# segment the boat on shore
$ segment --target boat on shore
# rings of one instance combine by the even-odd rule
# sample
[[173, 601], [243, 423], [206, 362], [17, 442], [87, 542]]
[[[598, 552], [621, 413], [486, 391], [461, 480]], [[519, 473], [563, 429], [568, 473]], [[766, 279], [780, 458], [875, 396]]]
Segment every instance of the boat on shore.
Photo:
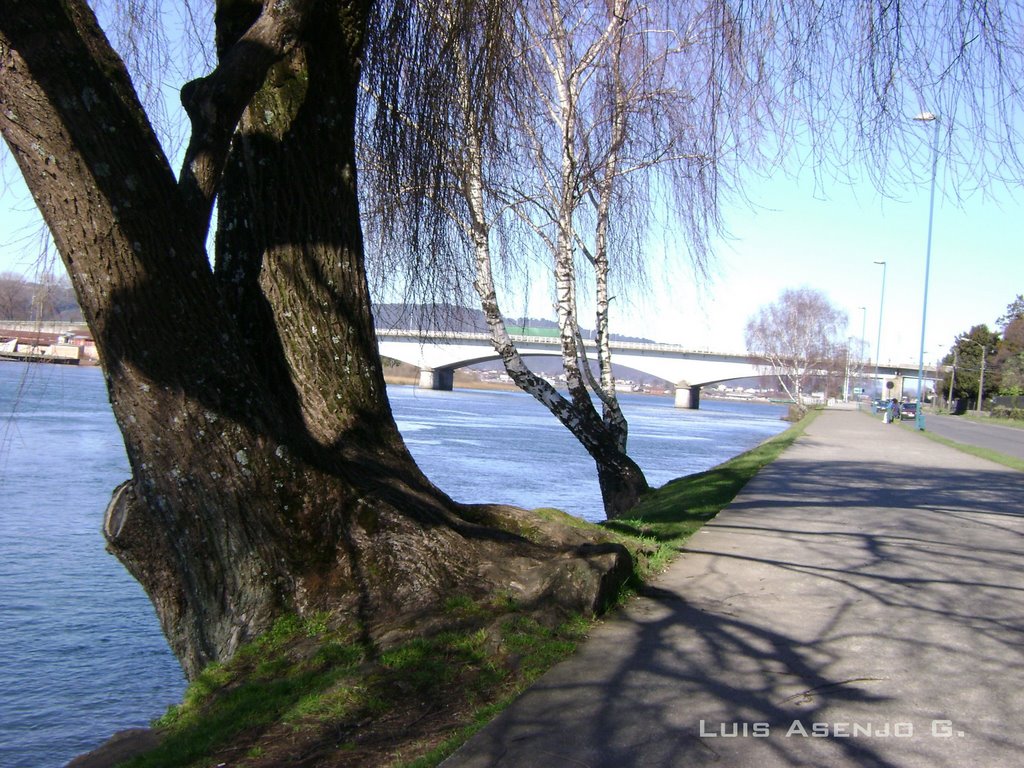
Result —
[[63, 357], [46, 354], [14, 353], [0, 352], [0, 361], [41, 363], [71, 365], [80, 365], [80, 358]]
[[5, 334], [0, 330], [0, 360], [19, 362], [34, 362], [69, 365], [78, 365], [83, 361], [86, 344], [92, 345], [92, 339], [81, 339], [70, 334], [31, 334], [31, 338], [27, 338], [22, 335]]

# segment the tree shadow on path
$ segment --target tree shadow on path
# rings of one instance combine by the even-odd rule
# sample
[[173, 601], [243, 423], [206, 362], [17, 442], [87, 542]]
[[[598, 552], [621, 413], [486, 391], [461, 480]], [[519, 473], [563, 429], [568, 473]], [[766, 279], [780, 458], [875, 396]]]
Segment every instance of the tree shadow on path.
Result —
[[[866, 473], [863, 462], [799, 460], [768, 466], [727, 511], [697, 534], [674, 567], [615, 618], [597, 629], [575, 658], [553, 670], [445, 765], [466, 766], [584, 765], [589, 766], [865, 766], [1013, 764], [1024, 742], [1010, 727], [1024, 703], [1024, 492], [1024, 476], [1017, 472], [882, 465]], [[813, 736], [815, 723], [828, 729], [825, 737]]]

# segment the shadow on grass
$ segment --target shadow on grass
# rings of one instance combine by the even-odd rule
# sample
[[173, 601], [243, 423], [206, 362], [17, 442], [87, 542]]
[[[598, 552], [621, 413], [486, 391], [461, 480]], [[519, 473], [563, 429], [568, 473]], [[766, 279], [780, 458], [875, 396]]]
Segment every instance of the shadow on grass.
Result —
[[[477, 716], [450, 721], [447, 740], [408, 765], [435, 766], [514, 698], [529, 683], [571, 653], [590, 625], [583, 619], [550, 629], [517, 614], [513, 605], [486, 608], [452, 598], [450, 612], [465, 612], [469, 626], [490, 626], [490, 630], [448, 633], [417, 639], [373, 659], [373, 651], [357, 643], [335, 643], [325, 635], [316, 638], [294, 617], [242, 651], [226, 667], [211, 667], [191, 689], [184, 704], [160, 722], [166, 736], [158, 749], [128, 764], [133, 768], [190, 765], [205, 757], [241, 759], [245, 764], [264, 766], [294, 760], [283, 743], [304, 732], [327, 730], [333, 750], [342, 749], [349, 764], [359, 764], [367, 736], [358, 725], [406, 708], [409, 700], [449, 702], [464, 694], [464, 708]], [[608, 521], [602, 528], [635, 539], [636, 548], [644, 552], [631, 588], [652, 595], [644, 580], [677, 554], [684, 541], [731, 502], [749, 480], [795, 441], [814, 417], [813, 413], [794, 427], [716, 468], [676, 480], [648, 494], [629, 520]], [[683, 612], [665, 623], [664, 628], [697, 620], [684, 606], [673, 605]], [[330, 747], [314, 734], [306, 740], [306, 752]], [[309, 642], [320, 648], [312, 657], [294, 651]], [[539, 510], [542, 517], [562, 518], [562, 512]], [[428, 706], [422, 718], [431, 719], [436, 713]]]
[[800, 437], [819, 412], [811, 411], [804, 419], [787, 430], [756, 447], [712, 469], [674, 480], [648, 494], [627, 518], [613, 520], [602, 523], [603, 527], [621, 534], [675, 546], [680, 545], [728, 505], [751, 479], [765, 466], [773, 461]]

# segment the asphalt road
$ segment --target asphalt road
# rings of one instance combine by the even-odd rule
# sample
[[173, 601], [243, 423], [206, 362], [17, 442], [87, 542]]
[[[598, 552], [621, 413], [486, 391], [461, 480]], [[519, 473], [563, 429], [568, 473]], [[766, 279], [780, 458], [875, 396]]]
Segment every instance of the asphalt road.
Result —
[[1024, 459], [1024, 429], [1001, 425], [997, 422], [992, 423], [980, 422], [956, 416], [939, 416], [926, 413], [925, 424], [926, 431], [930, 431], [940, 436], [960, 443], [988, 449], [1010, 456]]

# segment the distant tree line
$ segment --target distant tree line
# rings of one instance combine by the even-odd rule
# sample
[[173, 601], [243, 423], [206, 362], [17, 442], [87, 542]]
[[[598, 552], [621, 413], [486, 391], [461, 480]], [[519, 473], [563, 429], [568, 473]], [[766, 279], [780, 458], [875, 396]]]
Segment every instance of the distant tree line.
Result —
[[56, 277], [51, 273], [44, 273], [34, 282], [17, 273], [11, 272], [0, 272], [0, 320], [29, 321], [48, 321], [61, 320], [73, 322], [82, 320], [82, 314], [77, 302], [70, 280], [66, 276]]
[[983, 403], [993, 396], [1005, 396], [1020, 409], [1024, 402], [1024, 316], [1024, 295], [1019, 294], [1008, 306], [1005, 314], [996, 321], [998, 329], [993, 331], [985, 324], [976, 325], [956, 337], [952, 346], [942, 362], [952, 370], [945, 376], [940, 394], [950, 399], [964, 399], [977, 403], [980, 389]]

